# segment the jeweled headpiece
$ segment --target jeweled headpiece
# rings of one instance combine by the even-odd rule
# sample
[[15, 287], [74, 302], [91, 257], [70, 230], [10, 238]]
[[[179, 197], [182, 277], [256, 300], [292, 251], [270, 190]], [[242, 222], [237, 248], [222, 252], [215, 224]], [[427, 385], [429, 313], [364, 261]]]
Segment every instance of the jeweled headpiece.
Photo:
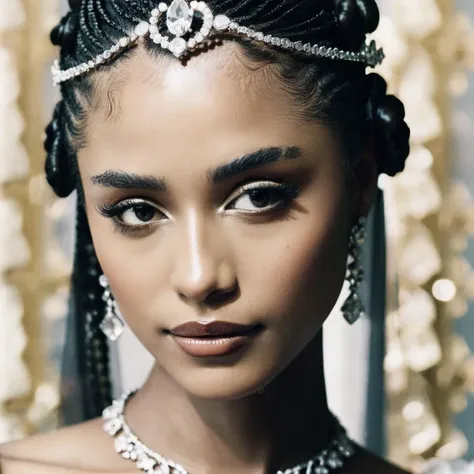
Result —
[[[182, 57], [187, 51], [194, 48], [212, 34], [227, 32], [245, 36], [252, 39], [285, 49], [322, 58], [359, 62], [369, 67], [374, 67], [382, 62], [384, 55], [382, 48], [378, 50], [374, 41], [363, 45], [359, 51], [346, 51], [336, 48], [308, 43], [304, 44], [300, 41], [295, 42], [260, 32], [239, 24], [222, 14], [214, 15], [212, 11], [204, 1], [192, 1], [188, 4], [187, 0], [173, 0], [170, 5], [162, 2], [152, 11], [148, 21], [140, 21], [130, 35], [123, 37], [109, 49], [88, 61], [66, 70], [61, 70], [57, 60], [53, 65], [52, 70], [53, 80], [56, 85], [84, 74], [109, 60], [118, 53], [147, 35], [156, 44], [170, 51], [178, 58]], [[195, 28], [196, 19], [199, 14], [202, 24], [199, 29]], [[161, 21], [166, 14], [166, 22]]]

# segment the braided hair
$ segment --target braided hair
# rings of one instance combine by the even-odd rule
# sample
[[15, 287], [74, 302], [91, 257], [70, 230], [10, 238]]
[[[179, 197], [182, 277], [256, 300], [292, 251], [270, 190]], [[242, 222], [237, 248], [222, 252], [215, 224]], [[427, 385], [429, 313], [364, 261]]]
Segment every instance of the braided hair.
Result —
[[[366, 75], [365, 66], [358, 63], [302, 56], [243, 38], [237, 38], [242, 51], [249, 60], [274, 67], [281, 84], [296, 102], [299, 115], [305, 120], [318, 120], [333, 127], [339, 134], [350, 170], [354, 166], [370, 140], [374, 147], [379, 172], [393, 176], [403, 170], [409, 151], [409, 129], [404, 120], [404, 105], [395, 97], [387, 94], [387, 83], [377, 74]], [[60, 198], [68, 196], [75, 188], [78, 192], [76, 245], [72, 279], [74, 304], [84, 355], [79, 371], [85, 382], [85, 418], [91, 418], [100, 415], [101, 410], [111, 402], [111, 388], [107, 341], [98, 326], [106, 309], [98, 279], [101, 271], [95, 252], [85, 210], [83, 192], [76, 159], [77, 152], [85, 143], [84, 131], [88, 108], [93, 106], [95, 89], [94, 74], [87, 74], [61, 84], [61, 101], [57, 104], [52, 121], [46, 131], [45, 148], [47, 152], [46, 173], [49, 183]], [[255, 30], [296, 41], [316, 43], [351, 51], [359, 51], [367, 35], [375, 30], [379, 22], [379, 12], [375, 0], [208, 0], [208, 4], [215, 14], [223, 14]], [[66, 69], [89, 60], [110, 47], [142, 20], [147, 18], [158, 2], [151, 0], [69, 0], [71, 10], [51, 32], [52, 43], [60, 47], [60, 69]], [[144, 46], [151, 55], [166, 55], [171, 54], [148, 41]], [[125, 50], [115, 59], [116, 63], [127, 59], [132, 52]]]

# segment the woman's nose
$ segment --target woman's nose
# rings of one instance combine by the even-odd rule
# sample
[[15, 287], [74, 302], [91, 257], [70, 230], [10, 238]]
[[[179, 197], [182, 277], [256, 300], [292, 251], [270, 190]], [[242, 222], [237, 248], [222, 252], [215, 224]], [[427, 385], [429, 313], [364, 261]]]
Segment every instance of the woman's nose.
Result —
[[217, 241], [215, 233], [199, 219], [195, 213], [191, 213], [188, 217], [186, 226], [179, 239], [179, 244], [175, 247], [176, 251], [175, 264], [172, 276], [172, 284], [175, 290], [180, 296], [197, 303], [204, 303], [211, 295], [222, 295], [232, 292], [236, 287], [236, 276], [231, 262], [225, 258], [224, 243]]

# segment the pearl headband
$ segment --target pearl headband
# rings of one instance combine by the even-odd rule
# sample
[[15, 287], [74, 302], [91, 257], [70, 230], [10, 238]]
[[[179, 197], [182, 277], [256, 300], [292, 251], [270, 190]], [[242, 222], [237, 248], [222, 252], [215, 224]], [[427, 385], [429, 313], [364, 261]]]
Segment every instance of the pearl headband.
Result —
[[[178, 58], [200, 43], [212, 33], [228, 32], [240, 34], [267, 44], [322, 58], [360, 62], [369, 67], [374, 67], [382, 62], [384, 58], [383, 49], [377, 49], [374, 41], [363, 45], [358, 52], [348, 51], [309, 43], [293, 42], [285, 38], [274, 37], [238, 24], [224, 15], [220, 14], [215, 16], [207, 4], [203, 1], [191, 1], [189, 5], [186, 0], [173, 0], [170, 6], [163, 2], [159, 3], [158, 7], [152, 10], [149, 20], [140, 22], [129, 36], [122, 37], [118, 42], [95, 58], [66, 70], [61, 70], [57, 59], [54, 63], [52, 69], [53, 82], [56, 85], [82, 75], [99, 66], [130, 45], [147, 36], [157, 45], [170, 51]], [[199, 12], [203, 20], [202, 26], [197, 32], [192, 29], [195, 12]], [[167, 32], [160, 31], [159, 21], [165, 13]], [[191, 35], [187, 40], [182, 37], [187, 34]]]

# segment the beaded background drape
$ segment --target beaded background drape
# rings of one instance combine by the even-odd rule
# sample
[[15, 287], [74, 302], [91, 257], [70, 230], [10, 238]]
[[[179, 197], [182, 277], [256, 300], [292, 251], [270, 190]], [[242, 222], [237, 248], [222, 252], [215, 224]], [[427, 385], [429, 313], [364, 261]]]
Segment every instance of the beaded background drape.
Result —
[[[380, 179], [386, 198], [389, 279], [386, 331], [385, 377], [386, 417], [380, 416], [380, 428], [387, 423], [387, 456], [408, 467], [419, 467], [428, 456], [450, 458], [474, 454], [474, 433], [465, 414], [474, 410], [467, 391], [474, 388], [474, 363], [468, 347], [474, 345], [474, 333], [459, 332], [460, 322], [469, 327], [469, 299], [474, 296], [474, 279], [471, 267], [474, 257], [465, 253], [474, 225], [474, 208], [468, 189], [474, 186], [474, 173], [468, 176], [452, 170], [457, 167], [456, 146], [466, 146], [462, 133], [473, 135], [469, 116], [474, 109], [456, 114], [457, 98], [470, 93], [467, 69], [474, 65], [474, 39], [469, 20], [457, 7], [474, 9], [471, 0], [379, 0], [384, 15], [376, 36], [386, 50], [387, 59], [380, 71], [406, 105], [408, 121], [412, 129], [412, 151], [405, 173], [394, 179]], [[0, 0], [0, 442], [59, 426], [57, 408], [60, 397], [58, 378], [67, 309], [68, 279], [73, 236], [73, 202], [54, 199], [43, 177], [42, 135], [56, 97], [48, 72], [55, 53], [47, 37], [68, 3], [63, 0]], [[351, 364], [339, 363], [341, 373], [331, 382], [330, 395], [343, 414], [342, 419], [363, 438], [369, 405], [367, 394], [370, 340], [366, 321], [349, 329], [337, 323], [331, 329], [339, 347], [358, 348]], [[136, 342], [127, 334], [120, 344], [121, 385], [134, 386], [138, 376], [128, 355]], [[351, 390], [360, 405], [352, 411], [341, 396]], [[328, 357], [341, 357], [341, 351], [327, 350]], [[364, 384], [354, 391], [354, 381]]]
[[59, 400], [58, 385], [59, 363], [62, 347], [70, 265], [67, 255], [71, 247], [72, 227], [65, 220], [70, 201], [54, 199], [44, 177], [43, 131], [55, 98], [53, 89], [50, 85], [49, 68], [55, 52], [48, 39], [50, 29], [58, 21], [58, 0], [0, 0], [0, 442], [25, 436], [38, 431], [52, 429], [58, 424], [56, 409]]
[[[454, 127], [455, 98], [465, 94], [469, 86], [467, 72], [474, 64], [474, 36], [468, 16], [460, 12], [454, 0], [386, 0], [386, 14], [376, 35], [387, 51], [387, 60], [379, 70], [389, 81], [391, 91], [397, 94], [406, 105], [407, 119], [412, 131], [412, 149], [405, 172], [391, 180], [381, 180], [386, 196], [389, 272], [388, 303], [386, 319], [387, 352], [385, 356], [386, 392], [388, 402], [387, 423], [389, 456], [408, 467], [421, 466], [426, 458], [435, 456], [447, 459], [462, 457], [468, 452], [469, 430], [464, 433], [456, 427], [456, 416], [468, 408], [468, 391], [473, 387], [472, 357], [464, 335], [456, 331], [456, 319], [473, 318], [468, 313], [468, 300], [474, 297], [474, 274], [470, 264], [463, 254], [473, 231], [474, 205], [464, 179], [454, 179], [455, 156]], [[474, 334], [466, 332], [470, 343], [474, 344]]]

